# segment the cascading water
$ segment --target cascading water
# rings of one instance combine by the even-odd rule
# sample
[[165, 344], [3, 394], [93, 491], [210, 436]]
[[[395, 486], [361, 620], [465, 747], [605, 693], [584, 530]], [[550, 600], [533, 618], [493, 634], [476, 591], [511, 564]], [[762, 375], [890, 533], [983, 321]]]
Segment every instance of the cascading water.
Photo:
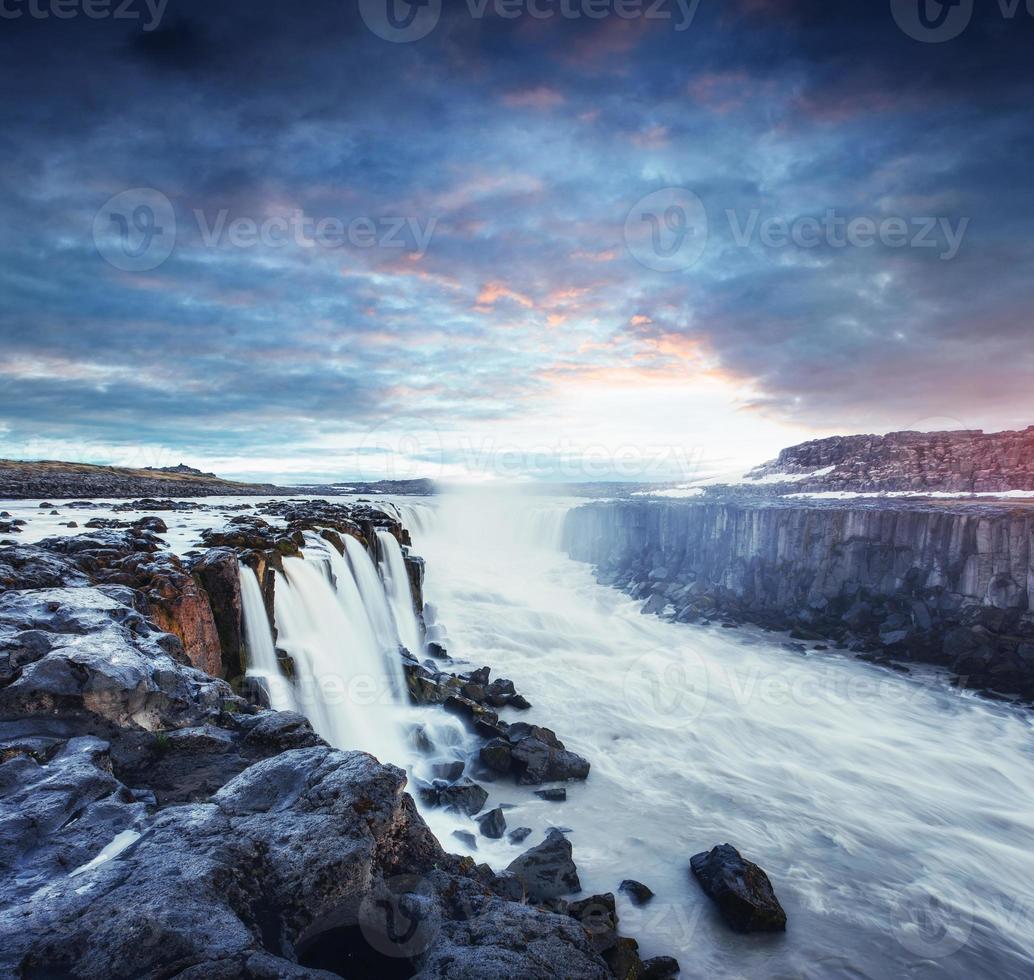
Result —
[[239, 570], [242, 598], [243, 618], [247, 660], [246, 676], [254, 678], [261, 684], [268, 694], [271, 707], [276, 710], [297, 710], [293, 689], [289, 681], [280, 671], [261, 589], [253, 569], [243, 566]]
[[388, 652], [377, 638], [348, 561], [316, 536], [306, 538], [305, 558], [285, 558], [283, 575], [277, 575], [274, 605], [280, 645], [295, 660], [295, 693], [300, 708], [321, 735], [338, 748], [367, 750], [386, 761], [401, 763], [407, 758], [401, 713], [405, 698], [398, 682], [397, 649]]
[[[353, 573], [365, 608], [378, 641], [385, 651], [393, 650], [397, 651], [399, 637], [394, 618], [383, 583], [372, 560], [360, 541], [346, 534], [343, 539], [347, 558]], [[392, 658], [393, 662], [398, 662], [398, 656]]]
[[420, 626], [416, 616], [411, 588], [400, 545], [394, 536], [389, 531], [377, 530], [376, 534], [381, 556], [381, 573], [394, 615], [400, 640], [415, 657], [424, 652]]

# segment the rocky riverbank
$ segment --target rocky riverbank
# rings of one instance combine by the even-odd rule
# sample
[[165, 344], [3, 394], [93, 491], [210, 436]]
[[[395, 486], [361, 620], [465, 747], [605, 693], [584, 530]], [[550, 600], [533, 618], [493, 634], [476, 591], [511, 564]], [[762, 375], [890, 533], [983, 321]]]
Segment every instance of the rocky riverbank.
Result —
[[[260, 690], [240, 683], [244, 660], [238, 562], [252, 565], [267, 591], [275, 587], [274, 571], [315, 533], [340, 550], [346, 534], [374, 549], [378, 529], [410, 543], [401, 523], [375, 508], [279, 502], [203, 534], [204, 547], [179, 558], [164, 550], [154, 516], [29, 545], [0, 546], [0, 905], [0, 973], [14, 977], [140, 978], [267, 978], [340, 976], [526, 978], [671, 978], [679, 967], [666, 957], [642, 962], [635, 941], [619, 934], [613, 894], [570, 900], [580, 889], [570, 841], [555, 832], [502, 873], [445, 852], [417, 812], [402, 771], [363, 753], [333, 750], [301, 715], [266, 710]], [[524, 784], [586, 777], [589, 767], [546, 728], [499, 720], [496, 709], [529, 707], [507, 680], [490, 678], [489, 669], [448, 674], [444, 649], [426, 662], [404, 650], [413, 699], [458, 713], [486, 739], [480, 765]], [[477, 814], [485, 792], [456, 766], [418, 791]], [[481, 832], [492, 837], [507, 830], [501, 809], [482, 816]], [[420, 589], [423, 563], [406, 554], [410, 582]]]
[[924, 663], [947, 667], [958, 685], [992, 694], [1034, 700], [1034, 623], [1029, 594], [1034, 581], [1034, 510], [1005, 504], [881, 502], [873, 503], [727, 499], [676, 501], [645, 500], [587, 504], [569, 512], [564, 531], [565, 548], [572, 557], [596, 565], [598, 579], [645, 601], [644, 610], [684, 622], [752, 622], [770, 629], [789, 631], [796, 642], [821, 647], [834, 645], [886, 664]]

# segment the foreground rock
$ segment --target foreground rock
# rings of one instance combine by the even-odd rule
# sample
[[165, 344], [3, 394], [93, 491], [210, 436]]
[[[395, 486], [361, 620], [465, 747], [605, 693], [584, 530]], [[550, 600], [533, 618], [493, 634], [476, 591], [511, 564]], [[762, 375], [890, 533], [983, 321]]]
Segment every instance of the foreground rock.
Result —
[[[189, 666], [180, 639], [160, 630], [139, 611], [144, 597], [122, 585], [7, 591], [0, 604], [0, 976], [103, 978], [319, 978], [351, 976], [605, 980], [614, 975], [584, 929], [572, 917], [518, 904], [523, 887], [515, 878], [445, 853], [420, 818], [405, 788], [405, 773], [364, 753], [333, 751], [296, 715], [259, 710], [235, 695], [229, 685]], [[550, 838], [550, 849], [571, 851]]]
[[735, 930], [741, 932], [772, 931], [784, 931], [786, 927], [786, 915], [776, 897], [769, 878], [761, 868], [747, 860], [729, 843], [691, 857], [691, 868], [706, 894], [714, 901], [726, 922]]
[[541, 903], [580, 891], [581, 885], [573, 858], [571, 843], [558, 831], [552, 831], [542, 843], [530, 849], [516, 859], [508, 866], [507, 871], [522, 880], [529, 902]]

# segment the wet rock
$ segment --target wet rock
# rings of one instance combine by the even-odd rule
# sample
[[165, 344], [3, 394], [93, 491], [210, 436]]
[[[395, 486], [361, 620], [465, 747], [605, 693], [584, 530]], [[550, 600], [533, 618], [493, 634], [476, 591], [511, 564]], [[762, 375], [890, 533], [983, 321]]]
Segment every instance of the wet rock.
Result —
[[460, 830], [453, 830], [452, 835], [471, 850], [477, 850], [477, 840], [474, 834], [468, 831]]
[[167, 533], [168, 527], [165, 521], [161, 518], [155, 515], [150, 515], [132, 522], [131, 526], [156, 533]]
[[35, 546], [13, 546], [0, 549], [0, 591], [11, 589], [33, 589], [83, 586], [88, 584], [88, 578], [73, 560]]
[[566, 903], [566, 914], [578, 921], [590, 936], [594, 949], [602, 953], [614, 947], [620, 938], [618, 934], [618, 917], [613, 893], [605, 893], [574, 902]]
[[443, 779], [451, 782], [459, 779], [463, 774], [465, 767], [463, 761], [451, 761], [444, 763], [436, 763], [431, 767], [433, 775], [437, 779]]
[[491, 839], [501, 839], [505, 833], [506, 827], [506, 821], [502, 809], [497, 807], [476, 820], [482, 835]]
[[560, 787], [553, 787], [535, 791], [535, 795], [544, 800], [551, 802], [562, 802], [567, 800], [567, 792], [566, 788]]
[[479, 758], [484, 765], [495, 772], [508, 773], [512, 765], [512, 754], [510, 744], [503, 739], [492, 739], [481, 748]]
[[786, 915], [776, 897], [769, 878], [761, 868], [746, 859], [729, 843], [691, 857], [691, 868], [706, 894], [716, 903], [722, 916], [733, 929], [740, 932], [769, 931], [783, 931], [786, 927]]
[[677, 960], [668, 956], [657, 956], [643, 961], [639, 980], [673, 980], [680, 972], [680, 966]]
[[508, 836], [508, 840], [514, 844], [522, 843], [532, 833], [532, 829], [527, 827], [519, 827], [512, 831]]
[[472, 816], [481, 810], [488, 798], [488, 793], [478, 784], [465, 776], [451, 784], [436, 780], [432, 785], [421, 789], [421, 797], [427, 805], [438, 806]]
[[519, 784], [534, 785], [543, 782], [586, 778], [590, 768], [588, 761], [575, 753], [568, 751], [551, 730], [518, 722], [508, 728], [507, 737], [511, 746], [512, 767]]
[[620, 980], [637, 980], [641, 977], [642, 963], [638, 950], [638, 943], [632, 938], [623, 937], [618, 939], [614, 946], [604, 952], [602, 956], [612, 976]]
[[653, 891], [643, 883], [632, 879], [624, 879], [619, 886], [619, 891], [626, 894], [633, 903], [638, 906], [642, 906], [651, 900], [654, 896]]
[[581, 891], [581, 885], [573, 858], [571, 844], [561, 833], [554, 831], [549, 834], [543, 842], [527, 851], [508, 865], [507, 870], [523, 881], [529, 900], [535, 903], [540, 903]]

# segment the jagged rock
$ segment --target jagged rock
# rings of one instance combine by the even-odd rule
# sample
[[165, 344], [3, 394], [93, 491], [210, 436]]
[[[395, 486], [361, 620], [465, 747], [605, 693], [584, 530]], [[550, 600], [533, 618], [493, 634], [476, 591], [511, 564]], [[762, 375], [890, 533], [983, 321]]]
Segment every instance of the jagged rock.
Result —
[[507, 870], [522, 880], [530, 902], [541, 903], [580, 891], [581, 887], [576, 866], [573, 860], [571, 844], [559, 831], [551, 831], [543, 842], [527, 851], [508, 865]]
[[465, 766], [462, 761], [452, 761], [444, 763], [437, 763], [432, 766], [432, 772], [435, 778], [439, 779], [443, 779], [451, 782], [459, 779], [463, 774]]
[[618, 919], [614, 896], [612, 892], [588, 897], [580, 901], [567, 903], [566, 914], [578, 921], [589, 935], [594, 948], [602, 953], [613, 948], [619, 940], [618, 930]]
[[157, 516], [153, 515], [144, 517], [132, 522], [131, 526], [156, 533], [167, 533], [168, 527], [165, 521]]
[[605, 962], [612, 975], [617, 980], [640, 980], [642, 969], [642, 963], [638, 950], [638, 944], [633, 938], [621, 937], [614, 944], [602, 954]]
[[505, 833], [506, 827], [506, 821], [501, 808], [497, 807], [477, 819], [478, 826], [482, 835], [491, 839], [501, 839]]
[[512, 765], [512, 755], [510, 743], [502, 739], [492, 739], [480, 748], [479, 757], [482, 763], [493, 771], [501, 773], [508, 773]]
[[543, 782], [586, 778], [590, 768], [588, 761], [575, 753], [568, 751], [551, 730], [518, 722], [508, 728], [507, 737], [510, 742], [513, 769], [519, 783], [534, 785]]
[[11, 589], [33, 589], [83, 586], [88, 584], [88, 579], [75, 562], [63, 556], [54, 554], [34, 546], [14, 546], [0, 549], [0, 591]]
[[724, 844], [691, 857], [691, 868], [706, 894], [716, 903], [722, 916], [734, 930], [742, 932], [767, 931], [781, 931], [786, 929], [786, 915], [776, 897], [769, 878], [761, 868], [746, 859], [730, 844]]
[[452, 831], [452, 835], [463, 843], [467, 847], [473, 850], [477, 850], [477, 840], [475, 835], [469, 831], [459, 830]]
[[450, 785], [441, 780], [437, 780], [431, 785], [420, 789], [421, 798], [429, 805], [442, 807], [472, 816], [481, 810], [488, 798], [488, 794], [483, 788], [468, 777], [465, 776]]
[[210, 549], [192, 564], [191, 571], [199, 581], [207, 596], [218, 635], [221, 654], [218, 675], [230, 680], [243, 675], [246, 666], [243, 633], [243, 612], [241, 592], [239, 563], [235, 552], [229, 549]]
[[132, 726], [152, 730], [194, 725], [220, 711], [224, 702], [238, 702], [228, 686], [200, 672], [186, 669], [169, 654], [178, 650], [178, 643], [155, 627], [127, 603], [134, 597], [126, 589], [81, 587], [0, 594], [0, 618], [4, 635], [31, 633], [50, 634], [45, 655], [23, 666], [18, 677], [0, 690], [0, 713], [8, 717], [43, 711], [75, 711], [95, 715], [122, 727]]
[[680, 966], [677, 960], [668, 956], [656, 956], [642, 962], [640, 975], [640, 980], [673, 980], [680, 972]]
[[651, 900], [654, 896], [653, 891], [644, 884], [632, 879], [624, 879], [619, 886], [619, 891], [625, 893], [633, 903], [638, 906], [642, 906]]

